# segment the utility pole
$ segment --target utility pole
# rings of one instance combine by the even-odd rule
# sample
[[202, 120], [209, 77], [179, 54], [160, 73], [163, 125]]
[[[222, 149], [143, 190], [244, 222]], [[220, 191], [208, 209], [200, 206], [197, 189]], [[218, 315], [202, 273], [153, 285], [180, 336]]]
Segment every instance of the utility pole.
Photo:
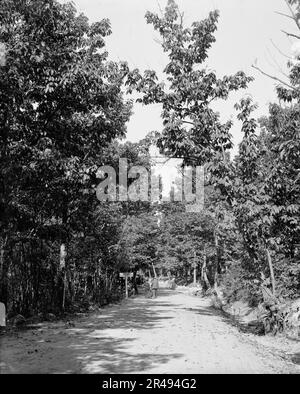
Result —
[[129, 297], [128, 292], [128, 276], [126, 273], [125, 278], [125, 287], [126, 299], [130, 298]]
[[133, 277], [133, 273], [124, 272], [119, 274], [120, 278], [124, 278], [125, 280], [125, 296], [127, 300], [129, 298], [128, 285], [128, 277], [131, 278]]

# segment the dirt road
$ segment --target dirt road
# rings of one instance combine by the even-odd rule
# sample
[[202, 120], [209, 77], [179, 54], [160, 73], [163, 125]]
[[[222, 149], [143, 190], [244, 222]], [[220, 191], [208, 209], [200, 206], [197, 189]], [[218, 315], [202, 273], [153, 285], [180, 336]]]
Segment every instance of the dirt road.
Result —
[[125, 301], [121, 304], [105, 308], [99, 312], [80, 317], [70, 324], [64, 322], [48, 323], [42, 325], [38, 328], [3, 336], [0, 340], [0, 363], [1, 373], [174, 373], [292, 373], [300, 373], [300, 365], [297, 361], [300, 354], [299, 342], [295, 342], [293, 353], [296, 358], [294, 363], [283, 359], [258, 342], [250, 335], [243, 334], [220, 314], [211, 309], [208, 300], [189, 296], [178, 291], [160, 290], [159, 297], [155, 300], [139, 297]]

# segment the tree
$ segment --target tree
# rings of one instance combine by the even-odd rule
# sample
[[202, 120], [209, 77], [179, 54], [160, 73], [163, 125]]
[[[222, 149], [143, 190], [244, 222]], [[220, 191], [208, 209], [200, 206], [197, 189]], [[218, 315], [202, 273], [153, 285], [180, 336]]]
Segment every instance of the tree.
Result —
[[123, 100], [122, 83], [128, 69], [125, 63], [118, 64], [108, 60], [108, 54], [105, 50], [105, 37], [112, 33], [108, 19], [90, 25], [85, 15], [78, 15], [72, 3], [62, 4], [52, 0], [43, 1], [3, 0], [0, 5], [0, 16], [1, 20], [0, 41], [5, 44], [6, 62], [0, 69], [0, 101], [1, 147], [0, 175], [1, 195], [0, 201], [1, 251], [1, 300], [7, 303], [8, 291], [8, 274], [12, 261], [11, 250], [18, 244], [42, 243], [51, 239], [61, 244], [67, 244], [87, 226], [83, 213], [91, 199], [96, 203], [95, 194], [96, 171], [105, 159], [105, 149], [114, 138], [124, 136], [131, 111], [131, 102]]
[[232, 148], [232, 143], [230, 135], [231, 121], [222, 124], [219, 119], [219, 114], [212, 110], [211, 103], [218, 99], [227, 99], [230, 92], [245, 88], [252, 79], [246, 76], [243, 72], [239, 72], [232, 76], [226, 76], [220, 79], [215, 72], [209, 70], [204, 65], [208, 57], [208, 52], [215, 39], [214, 34], [217, 28], [217, 23], [219, 15], [218, 11], [211, 12], [206, 20], [199, 22], [194, 22], [190, 28], [185, 28], [183, 24], [183, 18], [174, 0], [169, 0], [163, 16], [161, 18], [157, 15], [149, 12], [146, 15], [146, 19], [162, 37], [162, 50], [168, 54], [169, 62], [164, 70], [166, 81], [160, 83], [154, 70], [146, 70], [143, 76], [136, 70], [129, 73], [126, 84], [129, 92], [135, 90], [141, 93], [141, 98], [137, 100], [147, 105], [155, 103], [162, 104], [163, 109], [162, 114], [164, 129], [158, 141], [159, 146], [164, 154], [170, 157], [183, 158], [186, 164], [204, 164], [211, 161], [214, 156], [218, 159], [225, 157], [225, 152]]

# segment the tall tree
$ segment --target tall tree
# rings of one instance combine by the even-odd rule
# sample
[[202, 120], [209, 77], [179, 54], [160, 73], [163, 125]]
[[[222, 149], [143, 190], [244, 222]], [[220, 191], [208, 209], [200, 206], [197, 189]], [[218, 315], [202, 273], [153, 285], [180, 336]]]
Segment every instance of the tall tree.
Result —
[[131, 103], [124, 100], [122, 93], [123, 78], [128, 71], [126, 64], [118, 64], [108, 60], [108, 54], [105, 50], [105, 38], [112, 33], [108, 19], [91, 24], [83, 14], [78, 15], [72, 3], [62, 4], [55, 0], [17, 1], [5, 0], [0, 3], [0, 17], [1, 21], [0, 40], [5, 46], [5, 62], [0, 69], [0, 139], [1, 149], [0, 173], [1, 279], [1, 299], [7, 303], [7, 276], [10, 262], [9, 253], [15, 242], [21, 239], [57, 239], [62, 244], [69, 242], [74, 232], [78, 231], [79, 218], [84, 218], [79, 209], [84, 208], [87, 188], [94, 194], [97, 166], [103, 164], [103, 150], [114, 138], [124, 136], [131, 111]]

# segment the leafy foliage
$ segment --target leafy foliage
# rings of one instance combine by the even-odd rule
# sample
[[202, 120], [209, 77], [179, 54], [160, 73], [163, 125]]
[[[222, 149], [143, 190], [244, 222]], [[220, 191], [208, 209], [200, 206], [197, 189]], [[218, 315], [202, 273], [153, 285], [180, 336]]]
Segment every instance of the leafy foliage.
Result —
[[[4, 0], [0, 5], [1, 28], [0, 37], [6, 48], [6, 63], [0, 70], [0, 101], [1, 147], [0, 181], [1, 189], [0, 207], [1, 245], [1, 299], [5, 302], [12, 298], [12, 291], [19, 291], [23, 301], [23, 307], [27, 311], [26, 302], [36, 308], [33, 300], [46, 303], [48, 293], [57, 294], [49, 304], [49, 308], [61, 306], [62, 278], [68, 282], [71, 271], [72, 249], [77, 249], [82, 242], [99, 230], [94, 212], [97, 205], [95, 194], [97, 167], [112, 160], [108, 146], [117, 137], [124, 137], [127, 123], [131, 113], [131, 102], [124, 100], [122, 92], [123, 79], [128, 71], [125, 63], [118, 64], [109, 61], [105, 46], [105, 37], [112, 33], [108, 19], [90, 25], [85, 15], [78, 15], [73, 5], [60, 3], [56, 1], [16, 1]], [[63, 243], [69, 246], [67, 266], [59, 268], [59, 246]], [[108, 259], [114, 258], [105, 249], [111, 246], [106, 242], [100, 253]], [[50, 288], [38, 278], [44, 277], [53, 278]], [[113, 214], [110, 209], [102, 207], [109, 222]], [[102, 238], [111, 238], [111, 234], [100, 233]], [[32, 261], [41, 256], [37, 265]]]
[[245, 88], [252, 78], [248, 77], [242, 72], [238, 72], [234, 75], [218, 78], [215, 72], [208, 70], [204, 64], [208, 57], [208, 52], [215, 39], [214, 34], [217, 28], [217, 23], [219, 15], [218, 11], [211, 12], [206, 20], [193, 23], [190, 28], [185, 28], [183, 24], [183, 17], [174, 1], [169, 0], [163, 17], [147, 12], [146, 17], [147, 23], [152, 24], [155, 30], [159, 32], [162, 39], [162, 50], [168, 54], [169, 62], [163, 71], [166, 77], [166, 82], [159, 82], [155, 71], [147, 69], [142, 76], [137, 69], [130, 72], [127, 79], [128, 91], [135, 90], [141, 94], [139, 101], [147, 105], [157, 103], [162, 104], [163, 109], [162, 114], [164, 129], [158, 141], [158, 145], [164, 154], [172, 157], [183, 158], [186, 164], [204, 164], [216, 156], [216, 163], [223, 156], [225, 151], [233, 147], [229, 132], [232, 125], [231, 120], [224, 124], [219, 121], [219, 114], [213, 111], [210, 105], [215, 99], [227, 99], [230, 92]]

